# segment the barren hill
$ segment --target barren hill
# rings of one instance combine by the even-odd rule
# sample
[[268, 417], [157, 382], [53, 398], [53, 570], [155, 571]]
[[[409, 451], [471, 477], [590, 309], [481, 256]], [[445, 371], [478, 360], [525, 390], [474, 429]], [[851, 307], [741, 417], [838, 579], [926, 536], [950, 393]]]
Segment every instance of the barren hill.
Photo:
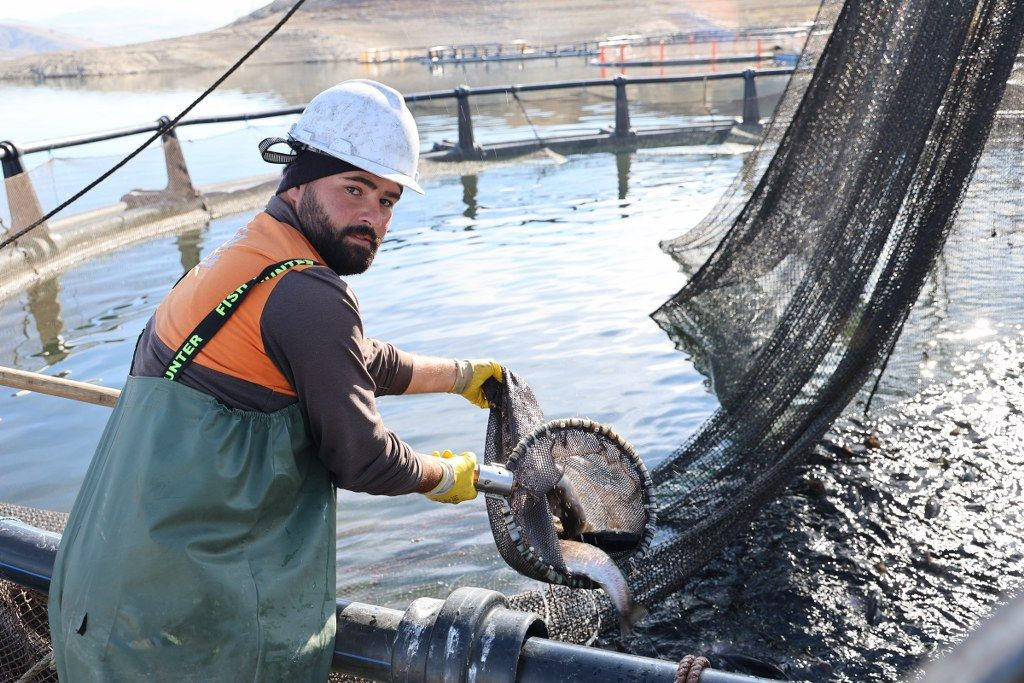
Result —
[[[321, 0], [310, 0], [249, 62], [255, 65], [356, 59], [363, 50], [376, 47], [420, 47], [441, 44], [522, 40], [535, 44], [590, 40], [623, 33], [654, 34], [711, 26], [782, 24], [809, 20], [818, 4], [813, 0], [790, 0], [780, 7], [769, 0], [592, 0], [585, 4], [576, 0]], [[0, 62], [0, 79], [26, 79], [133, 74], [175, 70], [224, 69], [261, 37], [292, 4], [294, 0], [273, 0], [269, 5], [231, 24], [207, 33], [124, 46], [59, 52]]]
[[41, 53], [64, 50], [76, 50], [92, 47], [99, 47], [99, 43], [60, 32], [39, 27], [22, 24], [0, 24], [0, 60], [16, 58]]

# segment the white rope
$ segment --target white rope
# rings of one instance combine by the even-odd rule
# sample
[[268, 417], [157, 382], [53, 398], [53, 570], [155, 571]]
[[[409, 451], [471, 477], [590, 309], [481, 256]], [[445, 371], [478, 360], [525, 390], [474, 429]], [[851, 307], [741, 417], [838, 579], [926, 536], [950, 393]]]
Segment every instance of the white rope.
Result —
[[52, 649], [50, 652], [21, 676], [15, 683], [27, 683], [35, 678], [39, 674], [45, 670], [55, 668], [54, 663], [54, 655]]
[[541, 587], [539, 591], [542, 602], [544, 609], [544, 618], [545, 624], [550, 623], [550, 611], [548, 602], [546, 596], [546, 590], [551, 587], [546, 584], [540, 581]]
[[586, 593], [591, 600], [594, 612], [597, 616], [597, 623], [594, 631], [590, 638], [583, 644], [586, 646], [590, 646], [596, 641], [601, 631], [601, 615], [600, 604], [596, 596], [596, 590], [587, 590]]

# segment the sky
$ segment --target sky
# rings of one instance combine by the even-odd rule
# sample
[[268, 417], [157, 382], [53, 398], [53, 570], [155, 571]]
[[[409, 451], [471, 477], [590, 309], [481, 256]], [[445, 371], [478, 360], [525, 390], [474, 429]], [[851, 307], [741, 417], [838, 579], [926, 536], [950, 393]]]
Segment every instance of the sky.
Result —
[[270, 0], [176, 0], [171, 3], [148, 0], [91, 0], [88, 4], [77, 0], [46, 0], [43, 2], [5, 3], [0, 8], [0, 23], [11, 22], [29, 23], [109, 44], [123, 44], [204, 31], [221, 26], [270, 3]]

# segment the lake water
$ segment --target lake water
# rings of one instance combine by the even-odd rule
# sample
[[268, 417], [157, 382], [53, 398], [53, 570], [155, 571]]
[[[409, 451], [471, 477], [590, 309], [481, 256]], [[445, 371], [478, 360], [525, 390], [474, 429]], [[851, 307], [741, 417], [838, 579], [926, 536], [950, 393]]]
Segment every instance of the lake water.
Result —
[[[528, 379], [550, 417], [582, 415], [615, 425], [653, 464], [666, 455], [712, 411], [717, 403], [704, 389], [702, 379], [647, 315], [683, 283], [683, 274], [656, 246], [699, 220], [739, 168], [745, 146], [720, 146], [574, 156], [559, 165], [541, 154], [514, 164], [477, 166], [472, 174], [437, 177], [426, 181], [427, 195], [403, 200], [373, 269], [350, 280], [361, 301], [367, 333], [414, 352], [456, 357], [493, 356]], [[137, 333], [181, 273], [235, 232], [248, 215], [221, 218], [198, 230], [137, 245], [85, 263], [0, 305], [0, 364], [119, 387], [126, 373]], [[433, 504], [418, 496], [386, 499], [343, 493], [339, 509], [339, 593], [384, 602], [402, 602], [412, 595], [462, 584], [501, 586], [522, 584], [494, 553], [482, 500], [454, 508]], [[42, 396], [0, 391], [0, 445], [6, 475], [0, 480], [0, 500], [58, 510], [69, 510], [107, 415], [107, 410]], [[379, 405], [388, 425], [420, 452], [446, 448], [482, 451], [486, 414], [456, 396], [383, 398]], [[184, 144], [197, 184], [268, 171], [255, 155], [255, 141], [276, 131], [272, 125], [239, 126]], [[528, 101], [545, 133], [596, 124], [612, 101], [586, 104], [569, 120], [579, 95], [557, 102]], [[34, 173], [54, 173], [55, 199], [71, 189], [75, 179], [113, 155], [84, 155], [45, 162]], [[299, 101], [341, 75], [322, 76], [311, 68], [310, 87], [296, 94], [224, 94], [223, 106], [259, 108]], [[491, 115], [481, 106], [481, 139], [522, 138], [511, 111]], [[42, 103], [61, 96], [79, 102], [113, 96], [65, 83], [28, 93]], [[417, 112], [424, 136], [452, 135], [454, 121], [444, 113]], [[159, 186], [143, 173], [126, 173], [120, 182]], [[161, 154], [134, 163], [158, 176]], [[580, 69], [552, 74], [549, 67], [540, 74], [545, 80], [588, 74]], [[100, 188], [95, 203], [115, 200], [112, 188]], [[437, 89], [432, 79], [404, 88]], [[512, 73], [487, 75], [488, 79], [506, 83]], [[247, 150], [241, 161], [229, 152]], [[436, 79], [424, 68], [420, 78]]]
[[[475, 166], [426, 180], [427, 197], [404, 198], [373, 269], [350, 280], [360, 298], [367, 333], [414, 352], [457, 357], [493, 356], [527, 378], [549, 417], [585, 416], [610, 424], [632, 441], [649, 465], [655, 465], [690, 435], [718, 405], [698, 374], [647, 315], [683, 284], [686, 276], [656, 245], [699, 221], [742, 165], [744, 146], [718, 146], [571, 156], [561, 165], [541, 155], [510, 163]], [[176, 278], [248, 220], [239, 214], [177, 236], [157, 239], [88, 261], [0, 305], [0, 364], [119, 387], [127, 371], [135, 337]], [[985, 192], [985, 181], [1005, 188], [1006, 174], [1021, 169], [1019, 121], [980, 163], [978, 187], [965, 202], [960, 225], [936, 273], [931, 276], [881, 385], [879, 407], [910, 396], [931, 382], [948, 380], [964, 367], [963, 354], [975, 340], [1020, 334], [1024, 316], [1019, 287], [1024, 244], [1017, 198]], [[339, 595], [398, 606], [419, 595], [442, 595], [455, 586], [474, 585], [513, 590], [529, 585], [502, 564], [493, 547], [482, 499], [455, 507], [435, 505], [418, 496], [380, 498], [342, 492], [339, 507]], [[69, 510], [109, 411], [54, 398], [0, 389], [0, 501], [58, 510]], [[0, 86], [0, 136], [22, 142], [131, 124], [173, 113], [196, 95], [214, 75]], [[596, 75], [582, 60], [435, 71], [418, 66], [313, 65], [249, 70], [228, 82], [197, 114], [243, 111], [303, 103], [320, 89], [346, 77], [369, 75], [411, 92], [469, 85], [570, 79]], [[387, 424], [419, 451], [447, 448], [482, 451], [486, 414], [455, 396], [385, 397], [379, 404]], [[286, 131], [289, 119], [259, 124], [183, 129], [185, 154], [195, 182], [204, 184], [268, 171], [255, 152], [256, 140]], [[727, 81], [713, 86], [631, 88], [634, 125], [664, 124], [716, 112], [736, 114], [742, 83]], [[51, 206], [131, 147], [130, 139], [27, 158], [44, 205]], [[541, 135], [596, 129], [614, 120], [613, 92], [592, 90], [522, 98]], [[494, 97], [474, 108], [478, 140], [529, 139], [533, 134], [516, 102]], [[81, 203], [82, 208], [110, 203], [130, 188], [162, 186], [161, 154], [151, 150]], [[455, 136], [452, 102], [415, 109], [424, 145]], [[786, 573], [757, 584], [760, 610], [786, 613], [788, 594], [799, 591], [806, 577]], [[798, 509], [787, 517], [775, 505], [766, 516], [796, 553], [809, 544], [803, 533], [814, 517]], [[799, 660], [807, 639], [770, 647], [764, 639], [743, 651], [784, 665]], [[698, 578], [712, 592], [743, 593], [746, 579], [733, 571]], [[660, 642], [698, 642], [695, 622], [655, 633]], [[844, 601], [815, 622], [839, 627], [856, 609]], [[815, 649], [823, 658], [859, 656], [854, 644], [843, 650]], [[766, 114], [782, 84], [777, 78], [762, 106]], [[790, 614], [787, 623], [797, 630], [803, 616]], [[857, 480], [840, 472], [836, 488]], [[921, 653], [907, 651], [897, 670]], [[744, 538], [775, 561], [768, 547]]]
[[[408, 93], [450, 89], [462, 84], [477, 86], [612, 77], [616, 72], [591, 66], [582, 58], [433, 68], [417, 63], [366, 65], [351, 63], [274, 66], [239, 70], [192, 112], [192, 116], [246, 113], [303, 105], [320, 90], [347, 78], [375, 78]], [[0, 138], [21, 144], [153, 122], [161, 115], [174, 116], [204, 90], [219, 74], [206, 73], [48, 81], [39, 85], [0, 83]], [[614, 87], [592, 88], [520, 94], [521, 104], [506, 95], [472, 98], [475, 138], [478, 143], [534, 139], [534, 127], [545, 136], [593, 132], [614, 124]], [[194, 184], [200, 186], [275, 170], [260, 159], [256, 145], [264, 137], [284, 134], [296, 117], [282, 117], [251, 122], [182, 127], [178, 132]], [[638, 129], [742, 114], [742, 79], [680, 85], [629, 86], [631, 124]], [[27, 155], [23, 162], [47, 211], [112, 165], [146, 138], [145, 135]], [[76, 203], [71, 212], [108, 205], [133, 188], [160, 188], [167, 182], [159, 146], [153, 146]], [[445, 139], [456, 139], [454, 98], [413, 105], [424, 151]], [[761, 111], [768, 116], [788, 78], [784, 76], [765, 77], [757, 81]], [[0, 220], [10, 224], [6, 198], [0, 195]], [[659, 75], [664, 69], [629, 69], [629, 75]], [[720, 65], [719, 70], [741, 71], [751, 64]], [[679, 68], [666, 73], [678, 74], [694, 72]]]

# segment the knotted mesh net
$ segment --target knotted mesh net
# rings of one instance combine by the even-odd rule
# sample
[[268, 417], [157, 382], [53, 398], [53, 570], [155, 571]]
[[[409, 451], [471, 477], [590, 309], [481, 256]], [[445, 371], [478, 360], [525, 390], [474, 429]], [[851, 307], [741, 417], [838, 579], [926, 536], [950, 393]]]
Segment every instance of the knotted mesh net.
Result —
[[[662, 246], [688, 270], [700, 265], [686, 286], [653, 316], [710, 377], [722, 407], [652, 474], [660, 522], [650, 552], [630, 569], [628, 579], [637, 600], [651, 605], [675, 591], [788, 482], [795, 467], [885, 359], [948, 236], [1000, 107], [1008, 114], [1022, 111], [1019, 85], [1008, 86], [1024, 31], [1024, 4], [1008, 0], [825, 0], [788, 88], [762, 141], [714, 211], [694, 230]], [[512, 596], [513, 606], [543, 614], [554, 637], [580, 642], [613, 621], [610, 604], [600, 591], [557, 586]], [[32, 633], [46, 626], [41, 600], [0, 584], [0, 676], [36, 652]], [[1012, 221], [1019, 212], [1019, 197], [1004, 210], [994, 207], [992, 221]], [[518, 442], [529, 427], [504, 438]]]
[[503, 384], [492, 383], [487, 394], [493, 406], [489, 419], [484, 462], [505, 466], [513, 473], [515, 485], [508, 499], [488, 493], [486, 503], [492, 532], [499, 552], [508, 564], [522, 574], [537, 580], [579, 588], [595, 588], [591, 579], [571, 572], [566, 566], [559, 539], [587, 543], [604, 550], [619, 567], [632, 566], [647, 550], [654, 533], [656, 515], [651, 497], [651, 480], [644, 465], [631, 445], [606, 426], [589, 420], [568, 419], [546, 422], [533, 392], [516, 374], [505, 368]]
[[[51, 649], [47, 611], [47, 595], [27, 589], [10, 582], [0, 580], [0, 681], [17, 681], [27, 683], [57, 682], [57, 672], [49, 665]], [[0, 518], [11, 517], [47, 531], [61, 532], [67, 520], [66, 514], [4, 503], [0, 503]]]
[[[659, 531], [652, 551], [628, 577], [637, 600], [652, 605], [678, 589], [787, 482], [808, 451], [886, 357], [948, 235], [1000, 105], [1024, 33], [1024, 7], [1010, 0], [938, 1], [849, 0], [823, 3], [794, 77], [761, 144], [713, 212], [692, 231], [662, 246], [684, 266], [703, 263], [684, 288], [652, 316], [709, 376], [722, 406], [705, 425], [652, 473], [659, 510]], [[609, 623], [605, 597], [557, 589], [517, 595], [515, 605], [542, 612], [558, 638], [587, 639], [597, 621]]]

